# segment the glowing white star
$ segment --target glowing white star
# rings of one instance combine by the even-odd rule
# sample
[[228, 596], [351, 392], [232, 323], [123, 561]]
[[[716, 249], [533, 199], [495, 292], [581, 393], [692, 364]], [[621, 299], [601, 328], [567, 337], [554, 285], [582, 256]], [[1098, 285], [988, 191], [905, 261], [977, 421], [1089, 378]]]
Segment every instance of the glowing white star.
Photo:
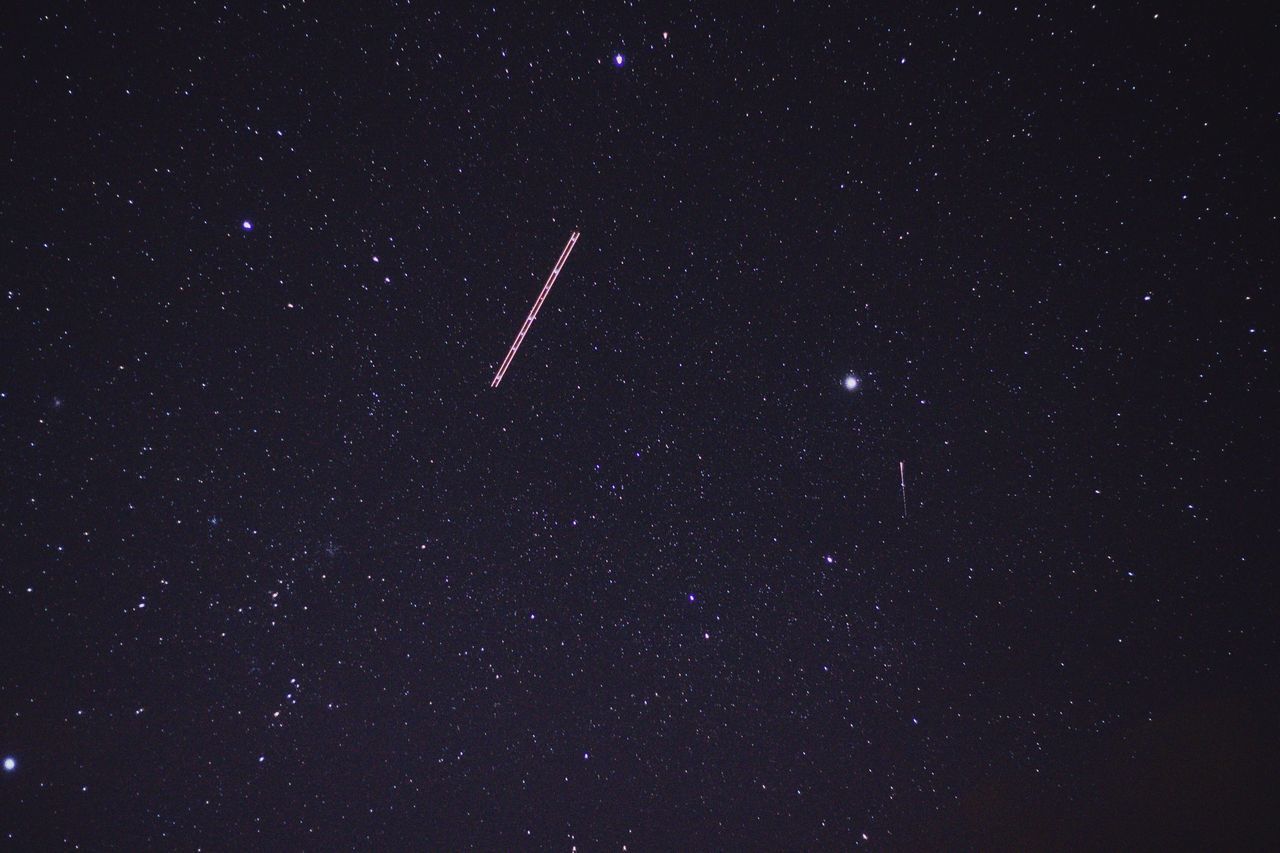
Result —
[[843, 385], [846, 390], [851, 391], [856, 390], [860, 384], [858, 378], [851, 374], [845, 377], [843, 381]]
[[4, 770], [11, 773], [16, 767], [16, 760], [11, 756], [4, 758], [3, 764]]

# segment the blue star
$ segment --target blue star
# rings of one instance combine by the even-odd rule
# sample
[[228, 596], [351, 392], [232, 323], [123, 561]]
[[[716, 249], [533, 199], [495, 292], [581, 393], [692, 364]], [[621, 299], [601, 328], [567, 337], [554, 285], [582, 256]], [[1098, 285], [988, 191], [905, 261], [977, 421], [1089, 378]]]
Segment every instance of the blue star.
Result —
[[620, 53], [616, 53], [614, 57], [614, 64], [618, 67], [622, 67], [625, 63], [625, 59], [624, 55]]
[[15, 759], [11, 756], [4, 757], [3, 765], [5, 772], [12, 772], [16, 769], [17, 763]]
[[242, 230], [249, 231], [253, 229], [253, 224], [250, 220], [246, 219], [242, 221]]

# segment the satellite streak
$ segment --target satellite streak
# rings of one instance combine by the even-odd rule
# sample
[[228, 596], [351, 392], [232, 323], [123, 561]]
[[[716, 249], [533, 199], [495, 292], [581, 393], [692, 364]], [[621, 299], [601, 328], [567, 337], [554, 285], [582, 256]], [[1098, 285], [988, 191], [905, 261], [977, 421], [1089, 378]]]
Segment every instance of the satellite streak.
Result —
[[574, 230], [571, 235], [556, 264], [552, 270], [544, 286], [491, 383], [491, 388], [497, 388], [506, 372], [550, 291], [557, 277], [580, 236], [580, 232]]
[[904, 462], [900, 461], [899, 465], [900, 471], [900, 479], [902, 495], [903, 511], [903, 517], [906, 518], [907, 514], [907, 506], [905, 486], [905, 479]]

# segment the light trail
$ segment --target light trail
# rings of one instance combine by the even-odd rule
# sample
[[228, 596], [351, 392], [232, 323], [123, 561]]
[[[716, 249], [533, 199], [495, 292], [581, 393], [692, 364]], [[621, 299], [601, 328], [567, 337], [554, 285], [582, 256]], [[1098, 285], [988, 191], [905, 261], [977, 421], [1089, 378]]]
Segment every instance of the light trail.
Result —
[[904, 462], [900, 461], [899, 465], [900, 471], [900, 479], [902, 495], [903, 513], [904, 520], [907, 517], [907, 506], [905, 486], [905, 479]]
[[580, 232], [574, 230], [571, 235], [556, 264], [550, 274], [525, 321], [491, 383], [491, 388], [497, 388], [515, 356], [517, 351], [520, 346], [548, 295], [554, 283], [580, 236]]

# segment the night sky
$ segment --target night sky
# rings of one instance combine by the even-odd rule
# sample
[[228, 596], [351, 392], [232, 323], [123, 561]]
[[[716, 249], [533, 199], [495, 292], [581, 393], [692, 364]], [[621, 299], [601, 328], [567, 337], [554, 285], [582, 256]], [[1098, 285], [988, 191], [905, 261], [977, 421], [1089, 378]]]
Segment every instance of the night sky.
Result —
[[[512, 850], [971, 849], [1239, 846], [1259, 837], [1276, 787], [1277, 245], [1277, 18], [1150, 4], [649, 7], [639, 2], [432, 9], [428, 3], [288, 3], [229, 11], [216, 4], [46, 4], [9, 13], [0, 36], [4, 129], [0, 398], [0, 840], [14, 849]], [[572, 231], [582, 235], [499, 389], [489, 382]]]

